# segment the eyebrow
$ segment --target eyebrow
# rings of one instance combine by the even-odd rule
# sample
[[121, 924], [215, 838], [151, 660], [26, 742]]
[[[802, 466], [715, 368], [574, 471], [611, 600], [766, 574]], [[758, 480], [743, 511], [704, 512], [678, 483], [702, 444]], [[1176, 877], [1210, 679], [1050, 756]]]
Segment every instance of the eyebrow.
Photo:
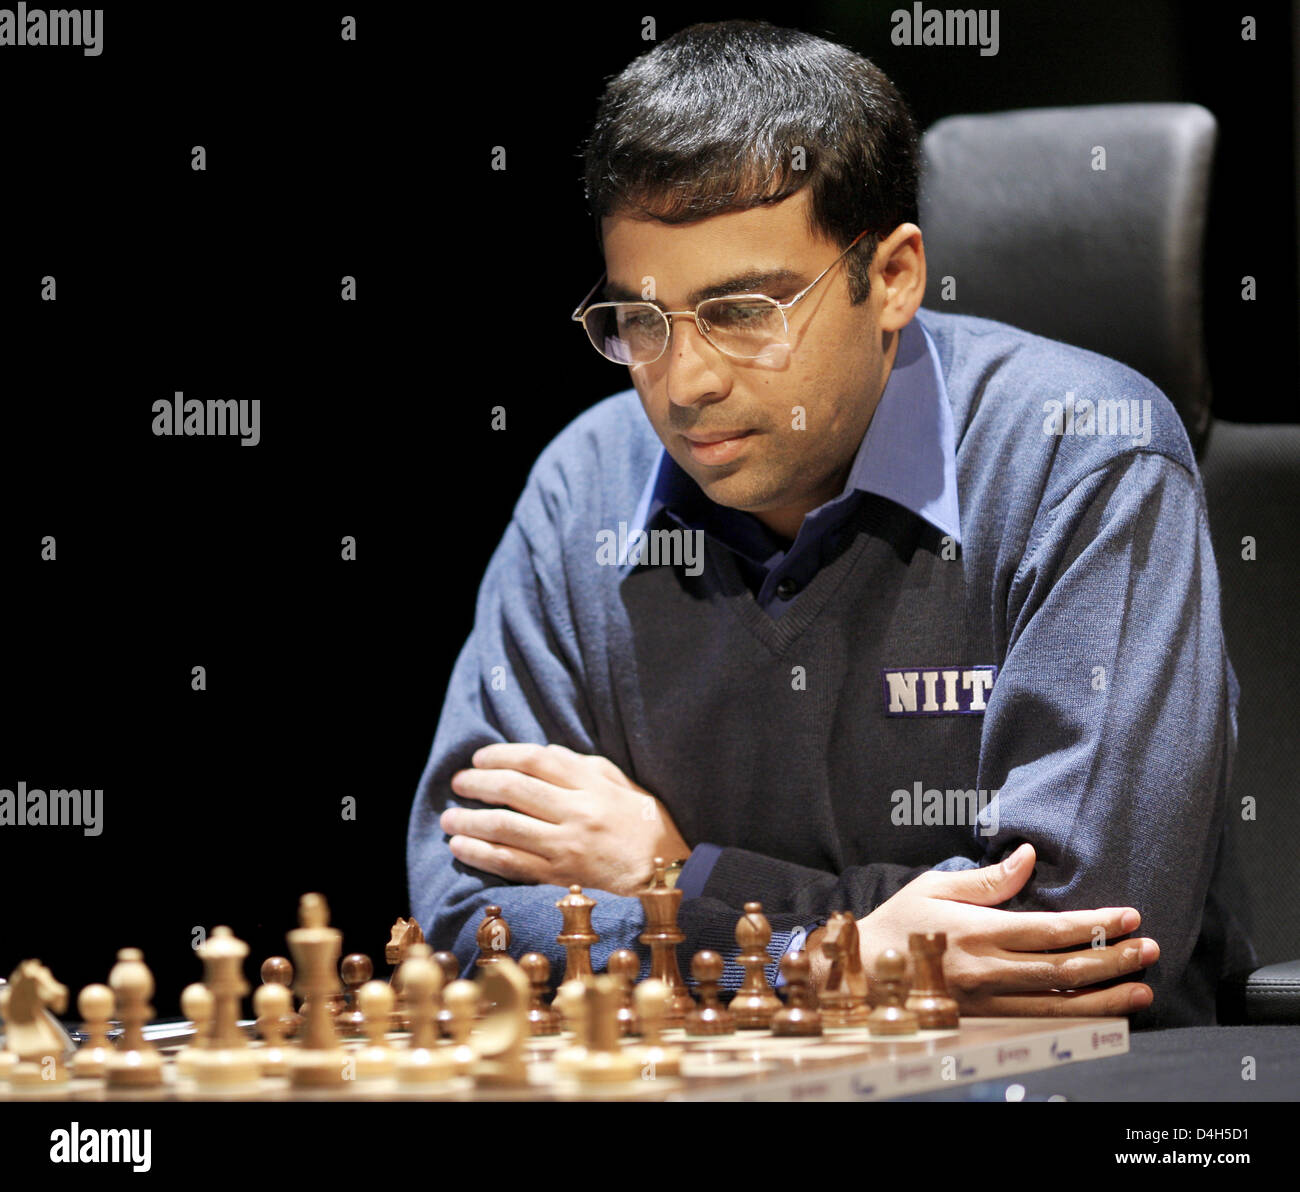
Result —
[[[687, 307], [693, 307], [705, 299], [743, 293], [767, 293], [771, 289], [786, 287], [795, 290], [806, 284], [803, 274], [796, 270], [785, 268], [765, 270], [756, 270], [736, 275], [692, 292], [686, 299]], [[602, 292], [606, 301], [645, 301], [640, 292], [612, 281], [607, 281]], [[656, 300], [654, 304], [663, 308], [664, 304]]]

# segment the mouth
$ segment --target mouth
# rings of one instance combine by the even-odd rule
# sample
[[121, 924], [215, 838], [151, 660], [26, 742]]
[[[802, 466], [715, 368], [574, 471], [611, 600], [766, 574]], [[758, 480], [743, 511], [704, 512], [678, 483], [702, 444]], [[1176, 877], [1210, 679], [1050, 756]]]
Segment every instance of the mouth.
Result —
[[749, 430], [733, 430], [735, 431], [717, 432], [706, 435], [682, 435], [692, 456], [695, 461], [708, 466], [717, 466], [730, 462], [743, 450], [745, 441], [756, 432]]

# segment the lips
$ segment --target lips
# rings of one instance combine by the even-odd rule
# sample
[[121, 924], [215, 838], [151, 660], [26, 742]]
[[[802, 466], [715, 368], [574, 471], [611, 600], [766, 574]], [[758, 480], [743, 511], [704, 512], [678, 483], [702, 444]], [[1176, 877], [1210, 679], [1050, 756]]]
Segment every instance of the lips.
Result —
[[717, 432], [704, 436], [699, 435], [683, 436], [693, 459], [698, 463], [708, 466], [719, 466], [730, 462], [742, 452], [748, 439], [753, 435], [752, 431], [738, 430], [740, 431]]

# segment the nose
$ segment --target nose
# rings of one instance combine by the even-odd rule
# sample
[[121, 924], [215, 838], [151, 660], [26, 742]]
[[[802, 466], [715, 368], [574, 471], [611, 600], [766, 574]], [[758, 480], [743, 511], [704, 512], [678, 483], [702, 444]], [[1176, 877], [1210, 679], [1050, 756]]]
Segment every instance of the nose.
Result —
[[[663, 369], [669, 400], [678, 405], [689, 406], [720, 392], [724, 385], [722, 374], [724, 357], [703, 333], [693, 312], [669, 315], [669, 341], [659, 362]], [[686, 319], [686, 324], [678, 326], [678, 319]]]

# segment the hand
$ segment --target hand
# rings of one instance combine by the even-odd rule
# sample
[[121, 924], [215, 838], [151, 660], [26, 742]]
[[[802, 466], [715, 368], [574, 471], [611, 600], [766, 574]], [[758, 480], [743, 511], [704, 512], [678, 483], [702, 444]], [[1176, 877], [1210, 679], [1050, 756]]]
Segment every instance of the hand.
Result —
[[[1139, 939], [1093, 946], [1094, 938], [1107, 941], [1135, 930], [1141, 917], [1133, 907], [1051, 912], [997, 910], [994, 906], [1011, 898], [1025, 883], [1034, 868], [1033, 846], [1023, 845], [1000, 864], [969, 871], [930, 871], [919, 876], [858, 923], [863, 960], [871, 972], [881, 951], [891, 947], [907, 955], [909, 932], [944, 931], [947, 935], [944, 971], [948, 989], [964, 1016], [1123, 1016], [1148, 1006], [1154, 997], [1149, 985], [1128, 981], [1105, 989], [1089, 990], [1091, 985], [1144, 968], [1158, 959], [1159, 949], [1154, 940]], [[824, 929], [809, 936], [808, 949], [816, 957]], [[1076, 950], [1057, 953], [1044, 950], [1075, 946]], [[823, 981], [827, 964], [823, 958], [819, 975]]]
[[605, 757], [581, 755], [563, 746], [504, 743], [485, 746], [472, 755], [473, 769], [458, 771], [450, 781], [457, 796], [493, 806], [483, 810], [448, 807], [439, 820], [454, 857], [466, 864], [516, 883], [575, 884], [628, 896], [642, 890], [651, 879], [654, 857], [676, 860], [691, 853], [664, 805]]

